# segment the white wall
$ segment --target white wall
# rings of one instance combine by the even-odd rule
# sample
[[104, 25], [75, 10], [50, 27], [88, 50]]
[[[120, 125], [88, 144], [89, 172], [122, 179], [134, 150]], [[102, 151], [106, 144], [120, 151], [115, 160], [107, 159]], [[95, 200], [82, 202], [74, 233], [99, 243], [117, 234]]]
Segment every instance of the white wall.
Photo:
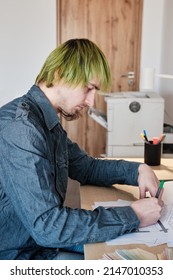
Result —
[[[150, 68], [154, 68], [157, 73], [161, 72], [160, 71], [160, 67], [161, 47], [162, 36], [163, 16], [163, 12], [164, 0], [143, 0], [143, 12], [142, 31], [142, 35], [141, 56], [141, 73], [142, 75], [142, 70], [149, 67]], [[155, 81], [155, 89], [158, 90], [158, 84], [156, 80]]]
[[[156, 74], [166, 74], [173, 75], [173, 18], [172, 14], [173, 8], [173, 0], [144, 0], [143, 15], [142, 38], [141, 61], [141, 74], [143, 69], [149, 67], [154, 68]], [[155, 77], [154, 84], [154, 91], [158, 92], [165, 100], [165, 118], [164, 122], [173, 125], [173, 80], [163, 79]]]
[[0, 0], [0, 76], [0, 106], [17, 96], [25, 94], [32, 85], [45, 60], [48, 55], [56, 46], [56, 0]]
[[[163, 24], [162, 43], [161, 62], [160, 68], [160, 72], [166, 74], [173, 75], [173, 13], [172, 15], [173, 9], [173, 1], [171, 0], [167, 0], [165, 1], [164, 2], [164, 13]], [[164, 97], [165, 101], [165, 122], [169, 124], [173, 125], [173, 79], [170, 80], [166, 79], [160, 79], [160, 82], [159, 93]]]

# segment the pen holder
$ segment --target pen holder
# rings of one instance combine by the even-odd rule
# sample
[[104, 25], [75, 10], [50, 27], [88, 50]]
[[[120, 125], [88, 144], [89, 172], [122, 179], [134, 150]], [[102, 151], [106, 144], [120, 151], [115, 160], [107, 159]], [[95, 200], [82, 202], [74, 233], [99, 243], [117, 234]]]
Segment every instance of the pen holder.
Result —
[[155, 144], [153, 144], [153, 141], [148, 141], [150, 142], [145, 142], [144, 147], [144, 163], [148, 164], [150, 166], [156, 166], [160, 165], [161, 157], [161, 143]]

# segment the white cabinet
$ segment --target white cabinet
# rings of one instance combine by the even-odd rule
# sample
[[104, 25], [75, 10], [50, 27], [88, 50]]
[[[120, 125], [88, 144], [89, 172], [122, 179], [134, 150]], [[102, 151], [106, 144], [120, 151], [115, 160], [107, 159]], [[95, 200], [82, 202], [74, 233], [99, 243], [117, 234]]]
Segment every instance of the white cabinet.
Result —
[[149, 140], [152, 140], [153, 137], [160, 136], [161, 133], [163, 133], [164, 113], [164, 99], [160, 96], [155, 93], [149, 93], [145, 94], [140, 92], [122, 92], [118, 94], [110, 94], [104, 98], [107, 104], [107, 131], [106, 152], [106, 156], [111, 157], [140, 157], [144, 155], [144, 145], [143, 141], [140, 136], [140, 133], [145, 129], [147, 133]]

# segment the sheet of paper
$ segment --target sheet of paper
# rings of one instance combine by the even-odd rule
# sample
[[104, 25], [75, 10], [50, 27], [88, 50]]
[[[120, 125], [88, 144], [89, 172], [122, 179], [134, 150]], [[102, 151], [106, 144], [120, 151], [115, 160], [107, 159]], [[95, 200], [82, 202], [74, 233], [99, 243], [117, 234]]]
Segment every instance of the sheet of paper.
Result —
[[164, 189], [162, 197], [162, 199], [166, 205], [173, 204], [173, 181], [168, 181], [164, 183], [164, 188], [162, 189]]
[[115, 239], [111, 240], [107, 242], [106, 241], [107, 245], [117, 245], [136, 244], [145, 244], [150, 247], [153, 246], [155, 246], [166, 243], [169, 244], [170, 241], [170, 245], [171, 244], [173, 237], [173, 231], [170, 231], [166, 233], [162, 232], [152, 233], [154, 232], [144, 232], [140, 231], [140, 232], [126, 234]]
[[118, 199], [117, 201], [111, 201], [99, 202], [95, 202], [93, 206], [93, 209], [99, 206], [105, 207], [106, 208], [118, 206], [128, 206], [133, 202], [131, 201], [130, 201]]

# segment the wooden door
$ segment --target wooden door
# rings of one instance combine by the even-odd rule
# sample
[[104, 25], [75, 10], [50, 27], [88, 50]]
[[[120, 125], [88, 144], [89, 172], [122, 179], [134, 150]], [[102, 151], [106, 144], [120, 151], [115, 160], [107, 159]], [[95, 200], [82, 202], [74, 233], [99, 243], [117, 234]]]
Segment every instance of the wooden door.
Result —
[[[57, 0], [57, 39], [58, 45], [72, 38], [88, 38], [97, 44], [105, 54], [110, 65], [113, 79], [112, 86], [112, 92], [121, 91], [130, 91], [139, 89], [139, 76], [141, 37], [142, 8], [143, 4], [143, 0]], [[89, 117], [88, 118], [87, 109], [83, 114], [82, 118], [76, 121], [68, 122], [62, 119], [62, 124], [71, 139], [76, 142], [91, 155], [100, 157], [100, 155], [105, 153], [106, 139], [106, 130]], [[99, 109], [106, 113], [106, 105], [103, 96], [97, 95], [95, 102], [95, 108]], [[135, 78], [130, 80], [127, 76], [129, 72], [134, 72]]]

